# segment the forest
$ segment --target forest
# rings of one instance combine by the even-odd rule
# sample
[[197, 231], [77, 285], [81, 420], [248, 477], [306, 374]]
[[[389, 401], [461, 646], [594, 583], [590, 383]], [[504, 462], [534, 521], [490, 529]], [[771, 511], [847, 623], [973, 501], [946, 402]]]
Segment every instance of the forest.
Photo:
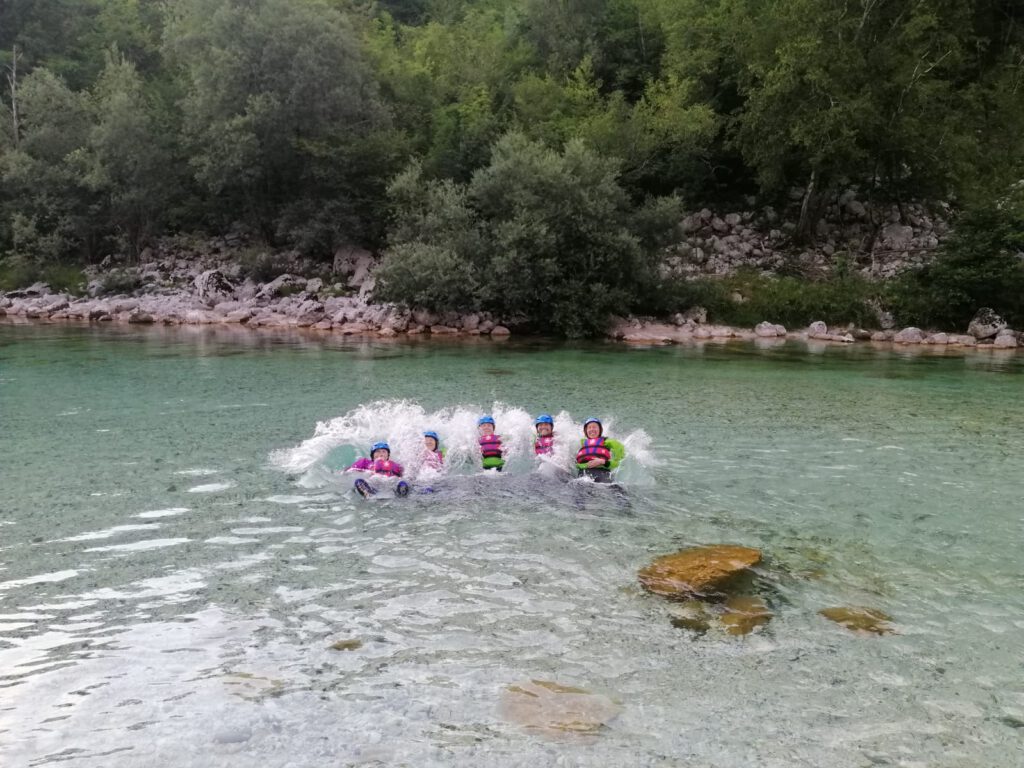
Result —
[[245, 231], [266, 245], [329, 262], [338, 247], [357, 244], [381, 255], [377, 298], [437, 310], [483, 310], [526, 319], [539, 330], [580, 337], [598, 333], [608, 314], [669, 312], [701, 298], [713, 302], [714, 287], [664, 280], [657, 266], [685, 212], [754, 198], [767, 203], [797, 199], [792, 242], [812, 247], [823, 210], [851, 185], [871, 202], [944, 201], [958, 211], [954, 234], [931, 263], [882, 288], [848, 277], [807, 291], [885, 301], [906, 323], [963, 323], [981, 305], [1024, 323], [1024, 3], [1011, 0], [398, 0], [0, 0], [0, 285], [76, 271], [113, 254], [130, 263], [161, 235]]

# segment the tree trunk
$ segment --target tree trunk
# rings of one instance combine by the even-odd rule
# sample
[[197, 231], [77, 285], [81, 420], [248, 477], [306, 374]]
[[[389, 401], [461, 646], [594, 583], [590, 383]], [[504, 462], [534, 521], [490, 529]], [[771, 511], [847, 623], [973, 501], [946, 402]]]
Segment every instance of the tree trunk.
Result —
[[9, 84], [11, 96], [11, 102], [13, 129], [13, 143], [15, 148], [19, 146], [20, 132], [18, 110], [17, 87], [17, 74], [18, 50], [15, 45], [12, 49], [12, 62], [10, 67], [10, 71], [7, 77]]
[[827, 187], [822, 187], [818, 174], [817, 169], [813, 169], [802, 201], [800, 215], [794, 237], [794, 241], [798, 244], [812, 244], [816, 239], [818, 222], [822, 215]]

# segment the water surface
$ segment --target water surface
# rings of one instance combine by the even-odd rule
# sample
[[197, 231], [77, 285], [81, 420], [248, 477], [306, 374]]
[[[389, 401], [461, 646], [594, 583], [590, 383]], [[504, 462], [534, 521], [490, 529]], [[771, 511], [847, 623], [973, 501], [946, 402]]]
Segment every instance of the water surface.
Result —
[[[1018, 766], [1024, 735], [1024, 578], [1021, 485], [1024, 365], [1020, 357], [982, 352], [935, 355], [834, 347], [714, 345], [649, 349], [544, 343], [365, 342], [231, 329], [130, 329], [0, 325], [0, 764], [249, 766], [428, 765]], [[318, 426], [378, 402], [382, 423], [407, 407], [456, 420], [479, 410], [605, 417], [618, 436], [646, 434], [648, 449], [625, 469], [630, 505], [531, 474], [525, 457], [503, 478], [479, 478], [460, 468], [453, 492], [363, 502], [329, 472], [341, 448], [311, 452]], [[637, 589], [635, 573], [654, 556], [688, 545], [720, 542], [760, 547], [768, 559], [756, 587], [772, 606], [774, 620], [750, 636], [695, 635], [672, 626], [670, 605]], [[501, 718], [503, 688], [529, 678], [558, 681], [610, 697], [622, 710], [596, 737], [552, 740]], [[816, 613], [836, 605], [867, 605], [893, 616], [897, 635], [857, 636]], [[339, 652], [330, 645], [349, 639], [360, 647]]]

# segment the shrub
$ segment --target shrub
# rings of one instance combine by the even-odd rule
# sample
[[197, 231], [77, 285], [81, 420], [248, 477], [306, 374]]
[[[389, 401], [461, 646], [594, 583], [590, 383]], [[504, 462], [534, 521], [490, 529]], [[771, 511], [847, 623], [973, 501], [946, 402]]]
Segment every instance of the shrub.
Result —
[[609, 314], [623, 312], [642, 286], [651, 283], [660, 238], [657, 230], [678, 222], [678, 205], [673, 199], [637, 208], [618, 183], [617, 162], [598, 155], [579, 142], [571, 142], [559, 153], [513, 132], [495, 143], [489, 165], [476, 172], [468, 184], [426, 180], [417, 165], [398, 176], [389, 191], [397, 212], [378, 278], [377, 299], [440, 311], [474, 309], [490, 311], [503, 318], [523, 317], [533, 329], [575, 337], [603, 334]]
[[690, 281], [673, 281], [665, 284], [648, 308], [654, 307], [657, 315], [683, 311], [693, 306], [704, 306], [711, 321], [749, 327], [765, 320], [793, 327], [805, 326], [816, 319], [830, 324], [849, 323], [872, 328], [877, 322], [874, 306], [882, 289], [877, 285], [855, 276], [838, 277], [825, 281], [813, 281], [791, 277], [772, 277], [753, 272], [742, 272], [726, 278], [702, 278]]
[[889, 299], [895, 315], [900, 323], [926, 327], [965, 328], [980, 307], [991, 307], [1016, 328], [1024, 323], [1024, 186], [1018, 184], [1008, 196], [994, 204], [979, 205], [963, 212], [958, 220], [955, 232], [942, 248], [935, 260], [921, 268], [905, 273], [891, 287]]

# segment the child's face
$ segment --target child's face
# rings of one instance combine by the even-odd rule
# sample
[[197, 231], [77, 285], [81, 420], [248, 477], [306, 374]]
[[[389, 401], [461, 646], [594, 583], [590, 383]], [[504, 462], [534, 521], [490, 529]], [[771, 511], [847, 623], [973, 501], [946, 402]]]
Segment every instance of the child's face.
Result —
[[479, 425], [479, 433], [484, 436], [490, 435], [494, 434], [495, 429], [494, 425], [487, 423]]
[[600, 425], [595, 422], [591, 422], [586, 425], [585, 430], [585, 434], [588, 438], [593, 439], [600, 437], [601, 433], [601, 429]]
[[544, 437], [551, 436], [553, 432], [553, 425], [545, 423], [537, 424], [537, 435]]
[[389, 459], [389, 453], [386, 449], [380, 448], [373, 452], [371, 458], [375, 461], [385, 461]]
[[434, 438], [428, 436], [424, 438], [424, 444], [427, 449], [432, 452], [437, 450], [437, 443]]

